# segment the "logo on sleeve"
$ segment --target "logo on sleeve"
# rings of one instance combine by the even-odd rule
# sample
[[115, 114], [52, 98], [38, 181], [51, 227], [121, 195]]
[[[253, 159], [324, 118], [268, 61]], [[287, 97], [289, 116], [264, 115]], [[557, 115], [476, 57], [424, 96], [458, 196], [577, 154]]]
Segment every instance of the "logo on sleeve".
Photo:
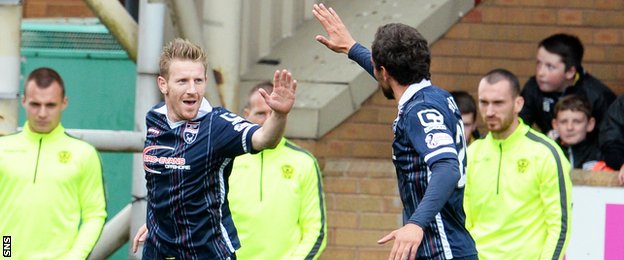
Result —
[[200, 125], [200, 122], [187, 122], [185, 126], [184, 133], [183, 131], [184, 141], [188, 144], [189, 144], [193, 143], [196, 139]]
[[425, 137], [425, 141], [427, 145], [427, 147], [431, 149], [436, 148], [440, 146], [452, 144], [454, 143], [453, 139], [449, 134], [445, 133], [430, 133]]
[[235, 114], [230, 112], [231, 113], [225, 113], [220, 115], [220, 117], [231, 123], [234, 127], [234, 131], [240, 132], [245, 129], [255, 124], [246, 121], [241, 117]]
[[436, 110], [434, 109], [426, 109], [418, 112], [417, 114], [420, 122], [424, 128], [424, 132], [427, 133], [435, 129], [439, 129], [443, 130], [447, 128], [444, 124], [444, 118], [442, 114]]

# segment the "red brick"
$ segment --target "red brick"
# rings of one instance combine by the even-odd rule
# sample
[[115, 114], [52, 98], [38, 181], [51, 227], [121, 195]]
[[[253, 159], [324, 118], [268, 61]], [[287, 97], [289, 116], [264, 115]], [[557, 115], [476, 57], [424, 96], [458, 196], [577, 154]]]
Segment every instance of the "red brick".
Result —
[[328, 211], [327, 219], [329, 227], [330, 226], [333, 228], [357, 228], [358, 224], [359, 214], [354, 212], [338, 211]]
[[382, 212], [383, 206], [383, 199], [379, 197], [374, 196], [354, 195], [341, 195], [335, 197], [336, 204], [335, 205], [335, 209], [341, 211], [364, 212]]
[[397, 181], [393, 179], [382, 179], [384, 180], [376, 179], [363, 179], [359, 181], [360, 185], [360, 192], [363, 194], [377, 195], [392, 196], [397, 196], [398, 192]]
[[353, 144], [353, 156], [363, 158], [391, 158], [392, 153], [391, 146], [391, 141], [369, 141], [367, 142], [357, 142]]
[[595, 30], [593, 39], [593, 43], [596, 44], [604, 44], [615, 45], [621, 43], [619, 34], [620, 30], [612, 29], [601, 29], [599, 30]]
[[462, 22], [473, 23], [480, 23], [482, 20], [482, 12], [480, 8], [474, 8], [465, 15], [461, 20]]
[[373, 247], [373, 248], [377, 246], [376, 241], [385, 235], [386, 235], [385, 231], [376, 230], [374, 231], [369, 230], [353, 229], [344, 229], [340, 228], [336, 230], [336, 245], [341, 246], [360, 246]]
[[357, 259], [355, 258], [357, 251], [355, 248], [351, 247], [352, 248], [343, 247], [331, 246], [327, 246], [325, 250], [319, 258], [321, 260], [325, 260], [346, 259]]
[[392, 240], [384, 245], [379, 246], [379, 245], [374, 248], [368, 248], [360, 250], [359, 254], [358, 255], [358, 260], [371, 260], [388, 259], [388, 258], [390, 254], [393, 243]]
[[346, 193], [353, 194], [358, 191], [358, 185], [359, 181], [357, 179], [349, 178], [339, 178], [332, 176], [326, 176], [323, 181], [324, 187], [324, 191], [327, 193]]
[[608, 10], [594, 11], [586, 11], [584, 16], [586, 24], [599, 27], [620, 27], [620, 28], [624, 27], [624, 15], [622, 15], [623, 10], [615, 10], [615, 11], [611, 10], [607, 11]]
[[369, 213], [363, 213], [360, 217], [360, 223], [359, 228], [363, 229], [376, 230], [393, 230], [398, 228], [402, 226], [402, 217], [400, 214], [392, 213], [373, 214]]
[[558, 17], [557, 22], [558, 20], [558, 24], [565, 25], [579, 25], [583, 24], [583, 12], [579, 10], [575, 10], [563, 9], [564, 10], [559, 10], [557, 15]]
[[396, 197], [386, 198], [383, 201], [383, 211], [381, 212], [388, 213], [397, 213], [397, 214], [402, 212], [403, 208], [401, 200], [397, 195]]

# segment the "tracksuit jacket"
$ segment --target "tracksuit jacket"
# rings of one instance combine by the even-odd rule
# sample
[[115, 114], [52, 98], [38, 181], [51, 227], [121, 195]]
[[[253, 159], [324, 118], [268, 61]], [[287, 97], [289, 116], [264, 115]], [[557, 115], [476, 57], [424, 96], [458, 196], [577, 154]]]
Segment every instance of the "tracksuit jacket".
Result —
[[100, 159], [95, 148], [85, 142], [67, 135], [60, 124], [48, 134], [33, 133], [26, 122], [21, 132], [0, 138], [0, 235], [11, 236], [11, 259], [86, 259], [99, 237], [107, 215]]
[[233, 218], [242, 247], [236, 251], [237, 259], [243, 260], [250, 259], [268, 260], [291, 259], [317, 259], [324, 250], [327, 240], [326, 212], [322, 184], [321, 173], [315, 158], [308, 152], [283, 138], [276, 148], [264, 150], [256, 154], [247, 154], [236, 157], [233, 166], [232, 173], [229, 178], [229, 189], [228, 198]]
[[504, 140], [493, 139], [491, 132], [483, 139], [477, 140], [468, 147], [468, 165], [467, 180], [464, 197], [464, 207], [466, 215], [466, 226], [475, 240], [480, 259], [562, 259], [569, 239], [571, 219], [571, 194], [570, 165], [562, 151], [554, 141], [532, 129], [520, 120], [520, 124], [514, 132]]

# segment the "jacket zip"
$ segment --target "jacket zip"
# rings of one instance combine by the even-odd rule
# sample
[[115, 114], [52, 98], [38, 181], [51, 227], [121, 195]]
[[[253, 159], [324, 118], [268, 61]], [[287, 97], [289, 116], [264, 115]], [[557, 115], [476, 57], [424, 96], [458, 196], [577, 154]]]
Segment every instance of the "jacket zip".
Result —
[[260, 176], [260, 190], [259, 188], [260, 194], [260, 200], [262, 203], [263, 195], [263, 152], [260, 152], [261, 164], [259, 178]]
[[497, 185], [496, 193], [498, 196], [499, 192], [500, 180], [500, 176], [502, 160], [502, 144], [499, 144], [499, 151], [500, 149], [499, 157], [499, 161], [497, 177]]
[[38, 170], [38, 166], [40, 154], [42, 143], [42, 139], [44, 138], [40, 138], [39, 143], [37, 154], [35, 169], [33, 181], [33, 185], [36, 181], [36, 179]]

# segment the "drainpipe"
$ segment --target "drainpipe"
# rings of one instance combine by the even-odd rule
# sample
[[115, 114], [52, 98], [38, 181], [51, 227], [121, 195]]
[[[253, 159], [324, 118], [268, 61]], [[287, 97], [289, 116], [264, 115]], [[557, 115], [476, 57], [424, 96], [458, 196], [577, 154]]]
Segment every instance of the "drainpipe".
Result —
[[2, 42], [0, 45], [0, 80], [0, 136], [15, 132], [17, 128], [19, 100], [20, 55], [21, 37], [21, 33], [20, 29], [22, 14], [22, 0], [2, 0], [0, 3], [0, 35], [2, 35]]
[[[139, 5], [139, 17], [137, 69], [137, 76], [135, 102], [135, 131], [142, 132], [144, 137], [146, 132], [145, 125], [145, 115], [149, 109], [162, 99], [157, 87], [157, 77], [159, 73], [159, 61], [160, 55], [164, 42], [163, 38], [164, 32], [164, 20], [166, 9], [166, 5], [161, 2], [144, 0], [140, 0]], [[142, 154], [135, 154], [133, 158], [132, 196], [133, 198], [131, 212], [130, 239], [134, 238], [136, 232], [146, 221], [146, 199], [147, 194], [143, 166]], [[130, 250], [128, 259], [141, 259], [141, 254], [134, 255]], [[141, 245], [138, 252], [142, 252], [142, 247]]]
[[241, 25], [242, 4], [240, 0], [230, 0], [228, 1], [204, 1], [204, 33], [206, 41], [206, 48], [210, 58], [214, 61], [215, 75], [221, 74], [222, 81], [218, 82], [223, 100], [224, 106], [232, 111], [237, 111], [238, 105], [238, 99], [240, 71]]
[[[197, 7], [194, 1], [180, 0], [167, 0], [168, 5], [171, 9], [171, 19], [181, 37], [193, 42], [207, 51], [209, 61], [207, 70], [208, 78], [205, 95], [210, 102], [212, 106], [222, 106], [223, 102], [218, 86], [221, 85], [220, 80], [216, 80], [214, 76], [219, 75], [218, 71], [213, 70], [210, 60], [217, 60], [209, 50], [204, 41], [204, 37], [201, 20], [198, 15], [197, 11]], [[222, 5], [228, 5], [232, 2], [238, 2], [236, 1], [222, 1], [226, 3]], [[205, 1], [206, 6], [210, 2], [215, 2], [213, 1]], [[228, 60], [234, 58], [231, 55]], [[226, 32], [229, 33], [237, 33], [235, 32]], [[234, 20], [238, 21], [238, 18]]]
[[112, 35], [116, 38], [119, 43], [126, 51], [129, 57], [132, 61], [136, 61], [137, 53], [137, 24], [130, 14], [126, 10], [122, 4], [118, 1], [102, 0], [84, 0], [84, 1], [90, 9], [108, 29]]

